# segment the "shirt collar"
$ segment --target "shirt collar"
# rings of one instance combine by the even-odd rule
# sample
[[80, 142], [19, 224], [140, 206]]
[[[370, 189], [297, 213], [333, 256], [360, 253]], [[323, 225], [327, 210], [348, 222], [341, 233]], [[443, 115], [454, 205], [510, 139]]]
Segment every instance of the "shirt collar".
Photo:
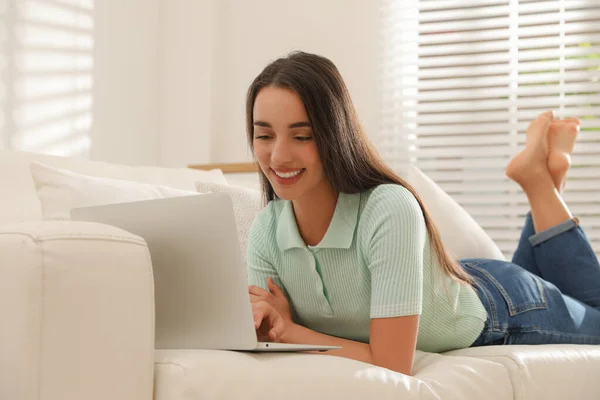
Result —
[[[360, 202], [360, 193], [354, 194], [339, 193], [337, 202], [334, 214], [325, 235], [319, 244], [315, 246], [307, 246], [311, 248], [343, 248], [347, 249], [351, 247], [358, 218], [358, 214]], [[279, 216], [276, 235], [279, 248], [283, 251], [293, 248], [302, 248], [307, 247], [304, 242], [299, 233], [294, 214], [292, 202], [286, 200]]]

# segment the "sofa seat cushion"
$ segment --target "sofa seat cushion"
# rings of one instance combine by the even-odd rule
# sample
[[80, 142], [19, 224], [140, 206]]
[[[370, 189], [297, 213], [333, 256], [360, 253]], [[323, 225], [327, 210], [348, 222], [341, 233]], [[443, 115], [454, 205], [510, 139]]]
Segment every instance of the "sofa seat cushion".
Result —
[[327, 399], [379, 399], [485, 399], [489, 400], [512, 399], [512, 389], [506, 369], [498, 363], [480, 359], [464, 357], [451, 357], [421, 352], [417, 354], [412, 377], [357, 361], [326, 355], [294, 353], [255, 353], [209, 350], [155, 350], [155, 400], [192, 399]]
[[509, 373], [515, 391], [514, 400], [536, 399], [555, 400], [574, 399], [600, 399], [600, 346], [586, 345], [513, 345], [511, 346], [493, 346], [472, 348], [454, 351], [444, 354], [454, 356], [463, 356], [489, 360], [504, 365]]

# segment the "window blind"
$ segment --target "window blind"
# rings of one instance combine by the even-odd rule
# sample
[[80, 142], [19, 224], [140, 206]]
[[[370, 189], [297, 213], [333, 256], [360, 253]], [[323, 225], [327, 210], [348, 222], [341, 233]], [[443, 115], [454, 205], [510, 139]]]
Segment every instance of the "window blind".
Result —
[[472, 0], [382, 0], [381, 128], [376, 141], [381, 154], [394, 167], [399, 168], [406, 163], [414, 163], [436, 182], [472, 215], [497, 244], [508, 259], [512, 257], [528, 207], [526, 198], [517, 185], [505, 177], [504, 169], [511, 157], [524, 146], [526, 126], [541, 112], [550, 109], [556, 110], [560, 118], [579, 116], [583, 121], [574, 153], [564, 197], [572, 212], [579, 217], [596, 252], [600, 255], [600, 0]]
[[93, 70], [93, 0], [0, 0], [0, 113], [0, 142], [2, 148], [67, 156], [88, 156], [91, 141]]

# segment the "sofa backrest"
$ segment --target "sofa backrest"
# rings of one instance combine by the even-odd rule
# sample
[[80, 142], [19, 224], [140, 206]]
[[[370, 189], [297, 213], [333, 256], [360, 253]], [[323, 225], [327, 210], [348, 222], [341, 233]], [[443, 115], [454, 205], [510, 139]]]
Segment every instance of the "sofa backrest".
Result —
[[0, 150], [0, 225], [11, 223], [42, 220], [42, 216], [40, 206], [30, 172], [29, 163], [35, 161], [59, 168], [67, 169], [80, 174], [168, 186], [183, 190], [195, 191], [195, 182], [203, 180], [219, 183], [227, 183], [221, 170], [204, 171], [185, 168], [172, 168], [150, 167], [143, 166], [137, 167], [78, 159], [4, 150]]

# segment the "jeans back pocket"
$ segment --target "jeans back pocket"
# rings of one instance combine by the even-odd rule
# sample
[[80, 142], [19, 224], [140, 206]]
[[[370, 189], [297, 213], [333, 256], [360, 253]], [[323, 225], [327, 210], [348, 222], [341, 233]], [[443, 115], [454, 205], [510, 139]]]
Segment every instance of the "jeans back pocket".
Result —
[[493, 286], [501, 296], [507, 305], [510, 316], [512, 316], [532, 310], [539, 309], [546, 309], [548, 305], [545, 290], [540, 278], [515, 264], [499, 260], [471, 260], [464, 263], [469, 267], [478, 272], [479, 277], [487, 285]]

